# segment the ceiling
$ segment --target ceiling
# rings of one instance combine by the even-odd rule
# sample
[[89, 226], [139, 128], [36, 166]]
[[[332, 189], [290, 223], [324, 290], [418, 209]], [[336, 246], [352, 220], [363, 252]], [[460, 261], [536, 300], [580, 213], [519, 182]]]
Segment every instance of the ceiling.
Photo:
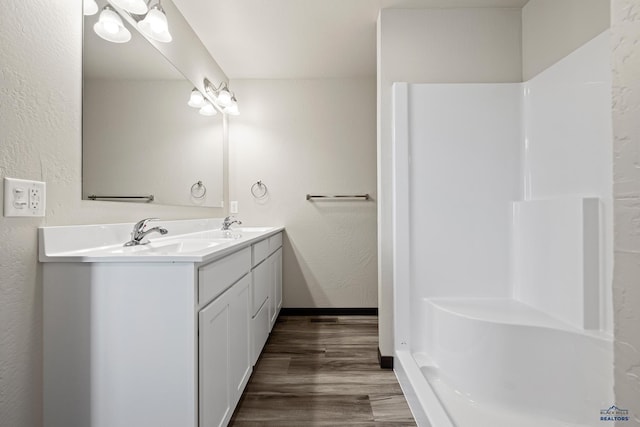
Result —
[[280, 79], [333, 78], [375, 76], [376, 66], [376, 19], [380, 8], [428, 8], [499, 7], [522, 8], [529, 0], [185, 0], [173, 0], [186, 19], [212, 55], [230, 79]]

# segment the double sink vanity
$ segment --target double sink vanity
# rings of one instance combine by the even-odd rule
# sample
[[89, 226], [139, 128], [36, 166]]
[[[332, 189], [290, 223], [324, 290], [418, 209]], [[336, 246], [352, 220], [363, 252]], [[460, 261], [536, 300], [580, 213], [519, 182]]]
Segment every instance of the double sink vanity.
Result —
[[102, 427], [157, 426], [205, 427], [227, 425], [277, 317], [282, 304], [282, 227], [252, 227], [221, 230], [221, 219], [156, 222], [169, 232], [165, 236], [153, 235], [148, 244], [123, 246], [130, 239], [132, 223], [40, 228], [40, 259], [43, 263], [44, 335], [44, 417], [46, 427], [71, 426]]

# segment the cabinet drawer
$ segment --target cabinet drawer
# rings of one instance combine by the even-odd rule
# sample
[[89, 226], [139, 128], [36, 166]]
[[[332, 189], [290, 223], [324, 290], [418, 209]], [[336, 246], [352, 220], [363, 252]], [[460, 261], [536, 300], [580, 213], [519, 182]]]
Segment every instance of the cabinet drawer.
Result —
[[251, 248], [247, 248], [202, 267], [199, 269], [198, 302], [201, 305], [212, 300], [243, 276], [249, 272], [251, 267]]
[[255, 266], [265, 259], [269, 254], [269, 240], [265, 239], [252, 245], [252, 251], [253, 259], [252, 266]]
[[278, 234], [272, 236], [268, 239], [269, 243], [269, 253], [272, 253], [282, 246], [282, 233], [278, 233]]

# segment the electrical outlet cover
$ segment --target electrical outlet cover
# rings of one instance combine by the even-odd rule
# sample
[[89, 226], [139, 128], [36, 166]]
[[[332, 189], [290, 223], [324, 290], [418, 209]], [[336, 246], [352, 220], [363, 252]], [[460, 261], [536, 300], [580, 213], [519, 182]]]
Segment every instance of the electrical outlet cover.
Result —
[[45, 216], [46, 200], [46, 183], [38, 181], [26, 180], [4, 177], [4, 217], [41, 217]]

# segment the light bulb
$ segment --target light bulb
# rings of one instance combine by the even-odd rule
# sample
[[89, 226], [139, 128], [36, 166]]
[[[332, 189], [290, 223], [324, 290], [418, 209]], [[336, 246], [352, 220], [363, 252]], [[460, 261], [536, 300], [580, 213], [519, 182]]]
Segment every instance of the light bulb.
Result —
[[143, 15], [147, 13], [148, 9], [147, 5], [144, 0], [111, 0], [112, 4], [125, 10], [128, 12], [139, 15]]
[[106, 32], [113, 35], [117, 34], [119, 30], [119, 26], [116, 22], [106, 21], [103, 23], [103, 27]]
[[147, 18], [152, 31], [156, 33], [160, 33], [167, 30], [168, 26], [166, 16], [159, 10], [155, 8], [148, 12]]
[[216, 101], [219, 105], [223, 107], [227, 107], [231, 105], [231, 99], [232, 97], [229, 91], [225, 88], [224, 88], [219, 91], [217, 96]]
[[131, 38], [131, 33], [125, 28], [121, 18], [110, 5], [106, 5], [103, 9], [100, 14], [98, 22], [94, 26], [93, 28], [97, 35], [108, 41], [116, 43], [123, 43], [128, 42]]
[[205, 99], [201, 92], [197, 91], [199, 90], [195, 88], [191, 91], [190, 97], [188, 103], [188, 105], [195, 108], [199, 108], [204, 106], [205, 104]]
[[168, 22], [165, 14], [159, 3], [152, 7], [146, 15], [145, 18], [138, 22], [137, 25], [141, 32], [146, 36], [154, 40], [166, 43], [172, 41], [172, 37], [168, 29]]
[[234, 96], [231, 100], [231, 104], [223, 110], [225, 114], [232, 115], [240, 115], [239, 110], [237, 102]]
[[99, 9], [97, 4], [95, 0], [83, 0], [83, 14], [88, 16], [89, 15], [93, 15], [97, 13]]
[[199, 109], [199, 114], [206, 116], [213, 116], [217, 114], [217, 111], [211, 103], [207, 100], [205, 100], [205, 103], [203, 107]]

